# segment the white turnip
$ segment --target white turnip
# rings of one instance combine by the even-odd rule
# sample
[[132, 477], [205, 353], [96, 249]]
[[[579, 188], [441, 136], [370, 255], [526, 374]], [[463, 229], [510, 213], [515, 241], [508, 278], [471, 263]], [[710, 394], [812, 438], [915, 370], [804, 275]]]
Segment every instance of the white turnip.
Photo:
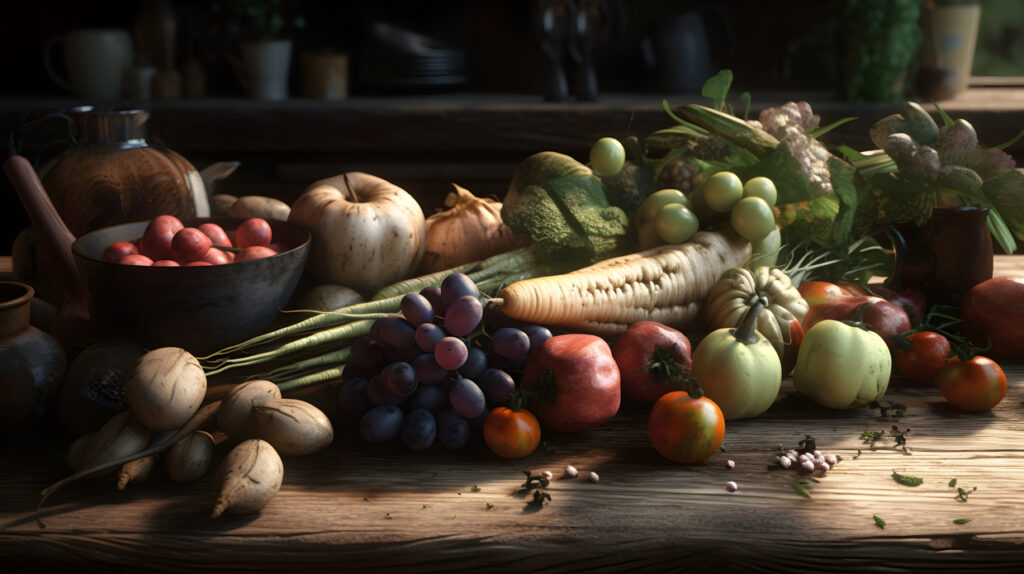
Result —
[[259, 511], [269, 503], [280, 489], [283, 479], [283, 463], [280, 456], [270, 443], [259, 439], [249, 439], [241, 443], [231, 450], [219, 466], [216, 479], [217, 489], [217, 496], [211, 518], [216, 518], [225, 513], [234, 514], [249, 514]]

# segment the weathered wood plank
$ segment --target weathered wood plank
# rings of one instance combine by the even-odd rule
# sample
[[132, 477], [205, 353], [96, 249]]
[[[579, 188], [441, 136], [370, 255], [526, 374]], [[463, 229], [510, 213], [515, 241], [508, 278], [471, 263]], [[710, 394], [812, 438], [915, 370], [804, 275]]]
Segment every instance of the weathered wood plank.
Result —
[[[966, 413], [949, 406], [934, 387], [894, 378], [886, 399], [909, 407], [898, 421], [869, 409], [834, 411], [815, 406], [795, 394], [788, 380], [777, 403], [762, 417], [728, 424], [723, 451], [696, 465], [680, 466], [665, 461], [648, 445], [644, 408], [626, 407], [606, 426], [578, 434], [546, 433], [547, 446], [522, 461], [502, 461], [481, 447], [458, 453], [438, 448], [414, 454], [399, 446], [373, 447], [361, 444], [339, 417], [335, 445], [313, 456], [286, 459], [285, 485], [272, 503], [256, 516], [209, 518], [214, 488], [210, 477], [189, 485], [173, 484], [162, 474], [120, 493], [110, 481], [77, 483], [53, 496], [39, 514], [34, 513], [40, 490], [65, 475], [61, 440], [52, 436], [5, 444], [0, 451], [0, 563], [71, 570], [184, 572], [205, 569], [289, 571], [335, 569], [356, 572], [386, 569], [437, 572], [493, 570], [510, 571], [666, 572], [687, 570], [905, 572], [922, 570], [968, 572], [1020, 569], [1024, 555], [1024, 364], [1004, 365], [1011, 382], [1006, 399], [990, 413]], [[806, 433], [814, 436], [820, 449], [840, 454], [844, 459], [803, 498], [793, 489], [795, 473], [774, 467], [777, 446], [793, 447]], [[550, 485], [551, 502], [538, 509], [519, 491], [525, 469], [550, 469], [558, 476], [566, 464], [601, 475], [598, 483], [560, 477]], [[895, 425], [907, 429], [910, 454], [867, 447], [860, 433]], [[330, 388], [308, 397], [337, 417]], [[1017, 258], [996, 257], [998, 275], [1018, 271]], [[925, 480], [919, 487], [901, 486], [891, 478], [892, 471]], [[949, 482], [973, 490], [964, 503]], [[730, 479], [740, 485], [734, 494], [724, 488]], [[875, 525], [875, 515], [886, 521], [884, 530]]]

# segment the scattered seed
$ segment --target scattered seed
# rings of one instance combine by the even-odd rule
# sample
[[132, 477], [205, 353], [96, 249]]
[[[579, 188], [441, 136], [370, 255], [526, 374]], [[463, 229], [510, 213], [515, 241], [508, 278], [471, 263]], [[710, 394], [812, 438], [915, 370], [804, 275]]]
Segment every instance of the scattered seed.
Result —
[[545, 479], [549, 481], [553, 479], [553, 473], [549, 471], [546, 470], [541, 473], [541, 476]]
[[734, 492], [738, 490], [738, 486], [736, 482], [732, 481], [728, 481], [725, 486], [727, 491], [732, 492]]
[[574, 478], [578, 476], [578, 470], [573, 466], [567, 465], [564, 470], [565, 476], [569, 478]]
[[728, 460], [726, 464], [729, 469], [734, 469], [736, 465], [734, 460]]
[[590, 482], [597, 483], [600, 479], [599, 475], [595, 472], [590, 472], [588, 476], [588, 479]]

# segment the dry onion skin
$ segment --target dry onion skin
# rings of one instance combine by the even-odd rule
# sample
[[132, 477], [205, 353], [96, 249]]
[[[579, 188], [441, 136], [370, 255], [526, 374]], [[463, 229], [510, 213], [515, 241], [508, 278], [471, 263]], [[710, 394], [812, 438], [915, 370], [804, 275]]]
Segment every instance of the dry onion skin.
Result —
[[281, 392], [278, 386], [271, 381], [263, 380], [252, 380], [240, 384], [231, 390], [223, 400], [217, 415], [217, 424], [220, 430], [235, 440], [243, 440], [256, 437], [256, 429], [252, 414], [253, 408], [273, 400], [281, 399]]
[[196, 413], [205, 397], [207, 382], [205, 374], [197, 359], [185, 350], [177, 347], [163, 347], [147, 352], [136, 363], [125, 384], [125, 400], [131, 411], [145, 426], [154, 431], [169, 431], [181, 427]]
[[466, 263], [479, 260], [508, 251], [520, 245], [523, 239], [515, 234], [501, 219], [501, 202], [492, 199], [477, 197], [468, 190], [453, 183], [453, 191], [447, 195], [444, 204], [446, 209], [430, 216], [426, 221], [426, 248], [418, 272], [424, 274], [447, 269]]
[[271, 501], [280, 489], [283, 479], [283, 461], [271, 444], [261, 439], [249, 439], [239, 444], [231, 450], [219, 466], [216, 479], [217, 489], [217, 497], [211, 517], [216, 518], [225, 513], [232, 514], [251, 514], [259, 511]]

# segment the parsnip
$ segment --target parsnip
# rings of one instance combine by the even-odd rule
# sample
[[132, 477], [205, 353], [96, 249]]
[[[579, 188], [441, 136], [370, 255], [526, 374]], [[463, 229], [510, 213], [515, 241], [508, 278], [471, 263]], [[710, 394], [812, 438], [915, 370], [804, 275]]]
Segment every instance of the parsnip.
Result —
[[629, 255], [610, 259], [566, 274], [529, 279], [511, 284], [500, 291], [495, 300], [505, 315], [529, 323], [557, 326], [576, 331], [605, 335], [620, 334], [631, 324], [644, 320], [656, 321], [678, 329], [689, 327], [698, 317], [700, 307], [722, 273], [731, 268], [741, 266], [750, 255], [751, 248], [748, 242], [731, 233], [701, 231], [686, 243], [664, 245]]
[[149, 476], [156, 465], [159, 455], [154, 454], [136, 459], [125, 463], [120, 469], [117, 480], [117, 486], [118, 490], [123, 490], [131, 483], [137, 483], [145, 481]]
[[304, 455], [319, 451], [332, 443], [334, 435], [332, 425], [327, 415], [310, 403], [296, 399], [277, 399], [252, 408], [252, 415], [257, 435], [272, 444], [277, 451], [284, 455]]
[[166, 461], [168, 473], [172, 481], [179, 483], [187, 483], [196, 481], [204, 477], [211, 467], [216, 443], [212, 435], [204, 431], [196, 431], [178, 441], [167, 450]]

